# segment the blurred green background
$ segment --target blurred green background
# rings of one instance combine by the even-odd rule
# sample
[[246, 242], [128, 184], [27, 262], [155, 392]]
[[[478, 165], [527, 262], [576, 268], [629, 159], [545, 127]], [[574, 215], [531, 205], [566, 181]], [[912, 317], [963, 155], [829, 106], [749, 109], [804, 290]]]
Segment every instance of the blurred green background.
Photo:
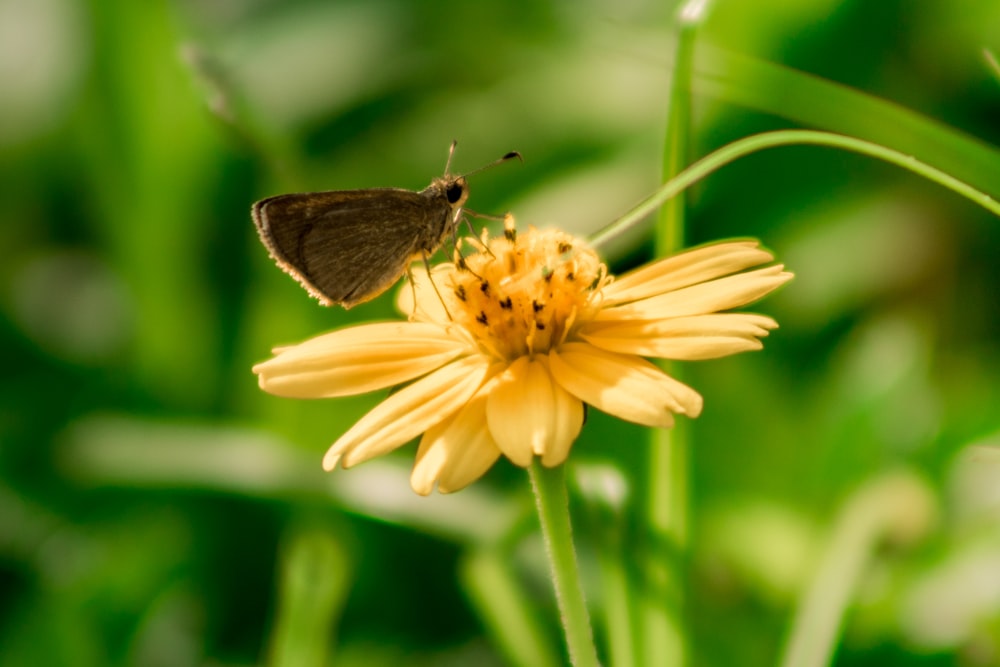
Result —
[[[319, 462], [327, 446], [380, 397], [308, 402], [264, 396], [249, 369], [273, 347], [350, 323], [393, 316], [391, 294], [351, 310], [323, 309], [269, 261], [248, 217], [252, 201], [285, 191], [385, 186], [420, 189], [441, 172], [451, 140], [459, 140], [454, 169], [468, 171], [514, 149], [526, 159], [473, 177], [471, 209], [589, 234], [623, 213], [659, 182], [676, 6], [669, 2], [468, 2], [216, 0], [0, 0], [0, 417], [0, 665], [375, 665], [560, 664], [561, 642], [524, 472], [502, 460], [482, 481], [457, 495], [419, 498], [408, 489], [413, 446], [349, 471], [323, 474]], [[748, 157], [689, 191], [691, 243], [731, 236], [759, 237], [798, 278], [755, 309], [781, 322], [761, 353], [685, 366], [685, 378], [707, 398], [705, 412], [692, 426], [692, 556], [688, 583], [693, 665], [771, 665], [840, 502], [864, 480], [904, 466], [927, 480], [938, 520], [916, 545], [887, 550], [865, 574], [836, 665], [1000, 665], [1000, 221], [965, 199], [892, 166], [826, 148], [784, 148]], [[694, 77], [693, 157], [755, 131], [796, 126], [830, 129], [886, 143], [1000, 196], [1000, 90], [982, 49], [1000, 50], [1000, 4], [993, 0], [718, 0], [700, 34]], [[624, 497], [611, 521], [580, 492], [574, 509], [585, 571], [594, 573], [593, 553], [634, 531], [629, 502], [643, 431], [592, 413], [570, 461], [601, 479], [622, 480]], [[608, 257], [618, 270], [649, 256], [642, 238]], [[601, 644], [601, 594], [591, 594]]]

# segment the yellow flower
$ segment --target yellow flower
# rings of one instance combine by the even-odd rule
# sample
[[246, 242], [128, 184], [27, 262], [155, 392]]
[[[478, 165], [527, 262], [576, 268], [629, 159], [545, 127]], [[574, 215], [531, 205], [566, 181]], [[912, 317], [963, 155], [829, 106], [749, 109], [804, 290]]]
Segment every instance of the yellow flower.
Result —
[[322, 335], [297, 345], [275, 349], [273, 358], [255, 366], [261, 388], [272, 394], [301, 398], [334, 397], [363, 393], [413, 381], [381, 402], [332, 445], [323, 460], [324, 469], [346, 468], [395, 449], [422, 433], [410, 482], [417, 493], [450, 492], [463, 488], [483, 475], [502, 454], [519, 466], [528, 466], [537, 455], [545, 467], [562, 464], [581, 429], [585, 403], [622, 419], [649, 426], [670, 427], [676, 413], [696, 417], [702, 409], [702, 397], [642, 357], [682, 360], [709, 359], [763, 347], [760, 339], [778, 324], [768, 316], [722, 312], [759, 299], [793, 277], [779, 265], [768, 265], [775, 258], [753, 241], [723, 242], [696, 248], [653, 263], [613, 280], [587, 243], [558, 230], [530, 230], [518, 237], [510, 223], [503, 237], [489, 239], [485, 232], [476, 252], [456, 264], [437, 265], [429, 282], [426, 272], [414, 272], [415, 287], [400, 290], [401, 309], [412, 314], [410, 321], [358, 325]]

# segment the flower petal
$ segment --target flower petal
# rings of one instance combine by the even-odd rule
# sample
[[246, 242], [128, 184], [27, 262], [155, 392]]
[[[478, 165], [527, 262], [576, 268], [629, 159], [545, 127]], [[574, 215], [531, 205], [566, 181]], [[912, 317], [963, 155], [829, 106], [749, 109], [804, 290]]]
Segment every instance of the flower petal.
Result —
[[432, 491], [436, 481], [440, 492], [447, 493], [459, 490], [481, 477], [495, 462], [501, 453], [486, 426], [486, 406], [488, 387], [484, 386], [455, 416], [428, 429], [420, 443], [411, 477], [411, 485], [416, 494], [427, 495]]
[[680, 360], [702, 360], [722, 357], [744, 351], [761, 349], [763, 345], [759, 340], [779, 325], [772, 318], [748, 313], [724, 313], [672, 318], [664, 320], [628, 320], [586, 323], [579, 330], [577, 335], [598, 348], [610, 351], [640, 356]]
[[481, 356], [472, 356], [455, 361], [393, 394], [369, 412], [330, 447], [323, 460], [323, 468], [331, 471], [342, 457], [345, 468], [395, 449], [456, 412], [471, 398], [483, 383], [490, 370], [488, 358]]
[[792, 278], [793, 274], [782, 270], [784, 265], [777, 265], [728, 276], [614, 307], [605, 307], [597, 315], [595, 319], [600, 321], [630, 319], [658, 319], [711, 313], [742, 306], [761, 298]]
[[570, 342], [549, 353], [551, 374], [560, 385], [583, 401], [603, 411], [628, 421], [650, 426], [668, 427], [674, 423], [672, 413], [684, 414], [690, 417], [697, 417], [702, 408], [702, 398], [697, 392], [667, 375], [651, 363], [638, 357], [601, 350], [587, 343]]
[[528, 466], [536, 455], [541, 457], [543, 465], [551, 467], [564, 461], [570, 448], [580, 431], [583, 421], [583, 407], [580, 399], [572, 395], [553, 380], [548, 368], [548, 360], [544, 357], [520, 357], [496, 378], [496, 385], [490, 390], [486, 410], [487, 423], [498, 447], [515, 464], [524, 467]]
[[747, 268], [773, 261], [774, 257], [771, 253], [760, 248], [758, 241], [740, 241], [716, 243], [688, 250], [640, 268], [620, 277], [603, 290], [606, 305], [616, 305], [646, 298], [741, 271]]
[[468, 343], [439, 326], [416, 322], [390, 322], [354, 326], [315, 337], [297, 345], [279, 348], [273, 358], [254, 366], [252, 371], [259, 375], [259, 384], [262, 389], [276, 395], [297, 398], [323, 398], [359, 394], [403, 383], [430, 372], [472, 348]]

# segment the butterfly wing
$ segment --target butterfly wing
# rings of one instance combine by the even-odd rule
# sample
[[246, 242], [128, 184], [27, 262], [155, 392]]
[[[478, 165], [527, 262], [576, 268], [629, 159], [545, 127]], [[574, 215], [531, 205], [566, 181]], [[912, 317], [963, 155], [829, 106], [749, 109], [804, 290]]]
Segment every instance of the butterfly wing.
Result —
[[451, 215], [452, 208], [446, 199], [429, 197], [403, 189], [369, 189], [281, 195], [260, 201], [253, 206], [252, 215], [261, 238], [278, 265], [297, 280], [325, 305], [341, 304], [346, 308], [373, 298], [388, 289], [405, 271], [410, 260], [421, 251], [420, 240], [428, 226], [437, 226]]

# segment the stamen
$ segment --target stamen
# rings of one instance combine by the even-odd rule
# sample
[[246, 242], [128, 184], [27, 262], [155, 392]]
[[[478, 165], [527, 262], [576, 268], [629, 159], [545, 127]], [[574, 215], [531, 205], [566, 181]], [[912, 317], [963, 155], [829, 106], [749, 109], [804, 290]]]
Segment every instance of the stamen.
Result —
[[512, 215], [509, 213], [504, 216], [504, 237], [512, 244], [516, 243], [517, 234], [514, 219]]
[[511, 360], [526, 354], [545, 354], [569, 334], [579, 313], [591, 312], [600, 301], [596, 295], [604, 284], [605, 271], [598, 257], [579, 240], [556, 230], [540, 232], [533, 229], [518, 235], [508, 215], [503, 236], [491, 238], [484, 230], [481, 249], [465, 258], [465, 264], [456, 256], [456, 269], [451, 272], [448, 296], [457, 324], [464, 326], [483, 351], [502, 360]]

